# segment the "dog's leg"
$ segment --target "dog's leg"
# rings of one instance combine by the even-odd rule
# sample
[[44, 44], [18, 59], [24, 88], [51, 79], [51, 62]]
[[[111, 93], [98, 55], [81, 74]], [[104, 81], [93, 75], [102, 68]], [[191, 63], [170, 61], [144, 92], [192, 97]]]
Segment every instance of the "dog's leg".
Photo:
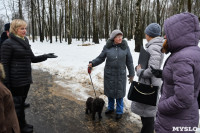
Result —
[[101, 113], [103, 112], [101, 111], [98, 112], [99, 118], [100, 119], [102, 119]]
[[88, 108], [86, 108], [86, 112], [84, 113], [88, 114]]
[[95, 120], [95, 116], [96, 112], [94, 110], [92, 113], [92, 119]]

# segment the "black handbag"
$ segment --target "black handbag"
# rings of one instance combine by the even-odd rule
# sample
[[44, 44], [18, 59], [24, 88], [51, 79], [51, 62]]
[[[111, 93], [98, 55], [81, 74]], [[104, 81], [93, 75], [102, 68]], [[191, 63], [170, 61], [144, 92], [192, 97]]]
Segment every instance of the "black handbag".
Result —
[[[156, 106], [157, 101], [158, 91], [159, 87], [158, 86], [148, 85], [134, 81], [131, 84], [128, 94], [128, 99], [133, 101], [149, 105], [154, 106]], [[151, 81], [150, 79], [150, 83], [151, 85]], [[142, 73], [141, 74], [142, 76]]]

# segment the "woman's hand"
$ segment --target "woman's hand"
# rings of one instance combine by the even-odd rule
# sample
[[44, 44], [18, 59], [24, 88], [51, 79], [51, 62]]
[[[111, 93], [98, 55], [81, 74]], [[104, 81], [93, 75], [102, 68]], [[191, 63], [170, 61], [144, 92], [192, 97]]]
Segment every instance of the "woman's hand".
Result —
[[90, 74], [92, 70], [92, 63], [89, 63], [88, 68], [88, 73]]
[[92, 68], [92, 63], [88, 63], [90, 64], [87, 66]]
[[129, 79], [129, 84], [133, 82], [134, 77], [130, 76], [132, 77], [127, 77], [129, 78], [128, 81]]
[[140, 65], [136, 66], [136, 71], [140, 70], [141, 69], [141, 65], [139, 64]]

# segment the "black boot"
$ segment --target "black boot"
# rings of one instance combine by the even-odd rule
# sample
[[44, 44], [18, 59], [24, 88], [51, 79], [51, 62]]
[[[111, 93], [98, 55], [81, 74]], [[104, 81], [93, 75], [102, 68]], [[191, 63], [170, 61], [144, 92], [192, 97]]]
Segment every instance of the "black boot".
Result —
[[33, 126], [26, 123], [25, 118], [24, 105], [24, 101], [22, 96], [14, 96], [13, 98], [14, 100], [16, 113], [17, 115], [20, 127], [21, 133], [32, 133], [33, 131]]
[[26, 125], [22, 128], [21, 129], [21, 133], [33, 133], [33, 126], [32, 128]]
[[30, 106], [30, 104], [29, 103], [25, 103], [24, 101], [24, 108], [29, 108]]
[[122, 114], [116, 114], [116, 120], [118, 120], [122, 118]]
[[108, 110], [108, 108], [105, 112], [105, 114], [110, 114], [114, 112], [114, 110]]

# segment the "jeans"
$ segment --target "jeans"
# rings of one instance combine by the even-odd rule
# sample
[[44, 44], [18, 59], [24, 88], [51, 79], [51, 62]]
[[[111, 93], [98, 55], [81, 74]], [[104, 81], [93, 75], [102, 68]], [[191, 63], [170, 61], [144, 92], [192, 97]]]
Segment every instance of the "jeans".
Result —
[[[116, 107], [116, 114], [123, 114], [123, 98], [118, 98], [120, 99], [116, 99], [117, 106]], [[108, 96], [108, 110], [114, 110], [115, 99], [113, 98], [109, 98]]]

